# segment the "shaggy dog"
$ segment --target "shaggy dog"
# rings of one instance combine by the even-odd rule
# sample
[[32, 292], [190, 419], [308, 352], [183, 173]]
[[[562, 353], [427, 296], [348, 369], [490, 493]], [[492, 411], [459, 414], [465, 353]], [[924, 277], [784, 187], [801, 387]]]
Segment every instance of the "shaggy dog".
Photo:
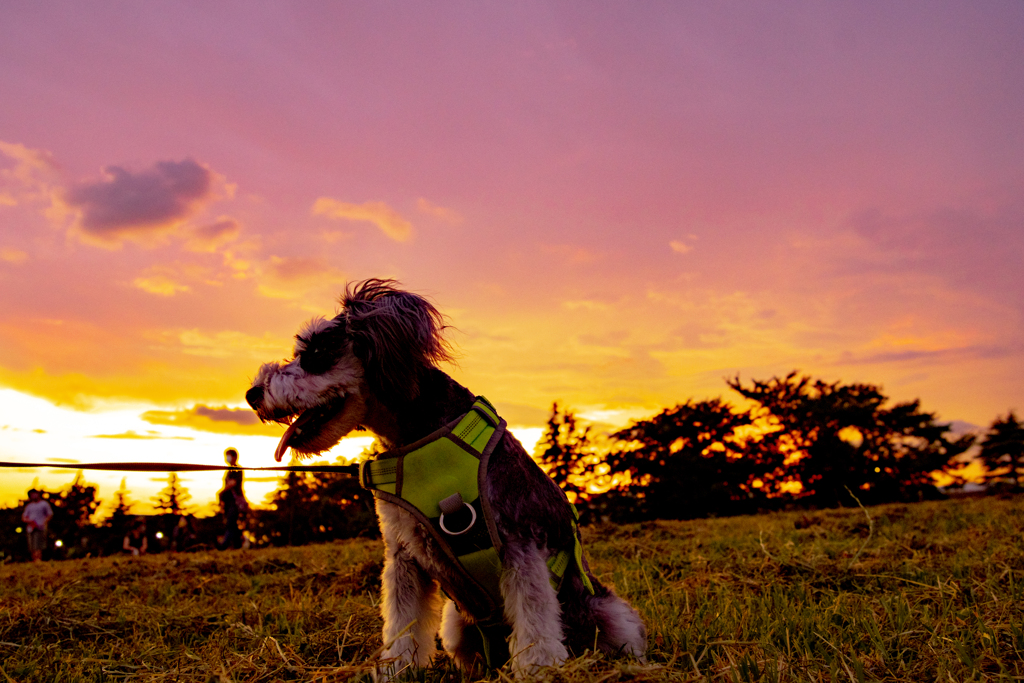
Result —
[[[465, 671], [478, 666], [485, 639], [477, 627], [488, 623], [493, 640], [508, 648], [516, 675], [557, 664], [596, 645], [602, 651], [644, 657], [647, 631], [637, 612], [589, 572], [585, 558], [570, 563], [559, 583], [552, 580], [547, 561], [563, 551], [573, 552], [577, 539], [574, 512], [561, 490], [535, 463], [509, 431], [494, 437], [480, 498], [489, 500], [502, 568], [499, 585], [503, 604], [497, 614], [487, 612], [479, 593], [426, 526], [407, 510], [378, 496], [376, 506], [385, 545], [382, 610], [384, 647], [377, 673], [389, 678], [411, 665], [426, 666], [435, 653], [438, 631], [444, 648]], [[288, 448], [302, 455], [328, 450], [353, 429], [368, 428], [392, 451], [413, 444], [466, 415], [477, 397], [436, 367], [439, 362], [451, 360], [443, 317], [424, 297], [398, 289], [395, 281], [372, 279], [346, 287], [341, 312], [332, 319], [315, 318], [299, 331], [291, 361], [263, 364], [245, 397], [261, 419], [289, 424], [275, 454], [279, 462]]]

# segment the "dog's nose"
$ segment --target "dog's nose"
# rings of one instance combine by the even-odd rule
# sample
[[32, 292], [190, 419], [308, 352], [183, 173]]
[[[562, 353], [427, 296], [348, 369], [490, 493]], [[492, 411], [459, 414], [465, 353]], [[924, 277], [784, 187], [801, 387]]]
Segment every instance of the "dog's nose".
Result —
[[263, 401], [264, 394], [264, 390], [262, 386], [254, 386], [247, 391], [245, 395], [246, 401], [254, 410], [258, 410]]

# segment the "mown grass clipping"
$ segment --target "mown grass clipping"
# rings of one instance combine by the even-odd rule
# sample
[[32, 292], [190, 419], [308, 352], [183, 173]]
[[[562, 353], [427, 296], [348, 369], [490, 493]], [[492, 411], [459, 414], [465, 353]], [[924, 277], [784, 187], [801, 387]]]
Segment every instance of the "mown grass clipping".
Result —
[[[650, 629], [647, 664], [587, 652], [559, 667], [538, 672], [534, 680], [570, 683], [608, 681], [941, 681], [1024, 680], [1024, 500], [987, 498], [692, 521], [589, 527], [583, 530], [593, 570], [640, 609]], [[370, 662], [381, 646], [378, 601], [382, 548], [377, 541], [356, 541], [294, 548], [98, 559], [0, 566], [0, 681], [331, 681], [370, 680]], [[463, 681], [447, 657], [440, 656], [429, 670], [408, 673], [408, 681]], [[490, 680], [511, 680], [510, 670], [491, 673]]]

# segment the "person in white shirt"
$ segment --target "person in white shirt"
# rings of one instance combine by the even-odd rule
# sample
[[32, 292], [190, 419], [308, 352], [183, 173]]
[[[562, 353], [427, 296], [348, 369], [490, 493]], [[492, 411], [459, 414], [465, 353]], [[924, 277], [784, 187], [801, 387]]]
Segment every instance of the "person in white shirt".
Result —
[[28, 493], [29, 501], [24, 508], [22, 519], [27, 525], [27, 533], [29, 549], [33, 561], [38, 562], [42, 560], [42, 554], [46, 547], [47, 541], [47, 525], [53, 514], [52, 508], [47, 501], [43, 500], [39, 491], [32, 488]]

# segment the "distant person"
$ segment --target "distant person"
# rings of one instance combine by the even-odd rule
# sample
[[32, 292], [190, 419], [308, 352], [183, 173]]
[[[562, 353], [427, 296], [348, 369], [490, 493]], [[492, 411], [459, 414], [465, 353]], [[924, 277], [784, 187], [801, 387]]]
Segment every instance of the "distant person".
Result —
[[219, 495], [219, 501], [224, 520], [224, 532], [219, 544], [222, 549], [243, 547], [243, 538], [239, 523], [240, 518], [248, 514], [250, 507], [245, 497], [243, 487], [243, 471], [237, 468], [239, 452], [233, 448], [229, 448], [224, 451], [225, 462], [231, 468], [225, 473], [224, 486]]
[[33, 562], [40, 562], [47, 543], [47, 529], [48, 523], [53, 514], [52, 508], [47, 501], [42, 499], [41, 493], [36, 488], [28, 491], [29, 501], [25, 506], [22, 516], [22, 521], [26, 523], [29, 551]]
[[129, 552], [133, 556], [140, 556], [146, 554], [148, 547], [147, 529], [145, 518], [140, 516], [136, 518], [134, 523], [128, 532], [124, 537], [122, 547], [125, 552]]

